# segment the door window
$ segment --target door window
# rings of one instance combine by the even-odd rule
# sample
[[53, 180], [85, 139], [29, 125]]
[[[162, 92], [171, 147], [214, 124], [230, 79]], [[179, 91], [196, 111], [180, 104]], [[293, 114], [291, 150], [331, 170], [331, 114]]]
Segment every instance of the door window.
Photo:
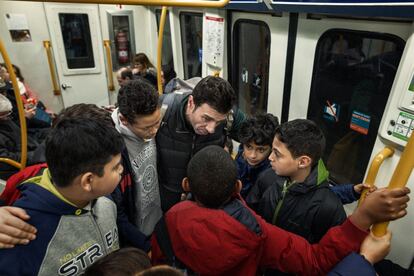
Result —
[[184, 73], [184, 78], [187, 79], [198, 76], [201, 77], [202, 69], [202, 44], [203, 22], [203, 16], [201, 13], [197, 13], [181, 12], [180, 15], [180, 22], [182, 42], [183, 55]]
[[[163, 37], [162, 56], [162, 65], [164, 66], [166, 65], [173, 70], [174, 68], [173, 54], [172, 45], [171, 33], [169, 17], [169, 11], [167, 11], [166, 19], [164, 29]], [[159, 30], [159, 26], [161, 15], [161, 10], [157, 8], [156, 13], [157, 27], [157, 31]]]
[[403, 40], [397, 36], [378, 33], [333, 29], [324, 33], [319, 39], [316, 50], [308, 113], [308, 118], [314, 121], [322, 128], [326, 138], [326, 147], [323, 158], [333, 181], [339, 183], [361, 183], [376, 139], [378, 130], [405, 44]]
[[88, 14], [66, 13], [59, 13], [60, 28], [62, 35], [66, 58], [68, 68], [71, 69], [94, 68], [95, 67], [89, 22]]
[[270, 31], [266, 23], [261, 21], [247, 20], [237, 20], [234, 25], [232, 48], [233, 46], [232, 69], [232, 77], [231, 79], [232, 85], [238, 95], [238, 107], [244, 112], [249, 115], [253, 115], [258, 113], [267, 111], [268, 95], [269, 66], [270, 54]]

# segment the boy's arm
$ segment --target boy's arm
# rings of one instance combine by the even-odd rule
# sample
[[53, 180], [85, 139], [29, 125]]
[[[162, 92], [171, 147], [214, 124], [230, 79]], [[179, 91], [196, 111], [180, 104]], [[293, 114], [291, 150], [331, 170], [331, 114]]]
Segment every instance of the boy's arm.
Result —
[[343, 204], [348, 204], [353, 202], [357, 200], [360, 197], [355, 193], [354, 189], [354, 185], [352, 184], [340, 184], [338, 185], [330, 186], [331, 191], [333, 191]]
[[364, 257], [356, 253], [352, 253], [345, 257], [342, 261], [336, 265], [334, 269], [328, 273], [328, 276], [348, 276], [352, 275], [365, 276], [376, 276], [376, 272], [374, 268]]
[[407, 188], [389, 190], [387, 189], [381, 189], [371, 193], [361, 205], [356, 210], [351, 217], [344, 222], [341, 226], [331, 228], [318, 244], [311, 245], [304, 239], [298, 236], [271, 225], [265, 223], [265, 228], [267, 235], [263, 253], [261, 265], [279, 269], [280, 271], [304, 275], [326, 275], [332, 268], [337, 263], [353, 251], [358, 251], [361, 243], [367, 234], [367, 230], [372, 224], [384, 221], [392, 220], [403, 217], [406, 213], [409, 189]]

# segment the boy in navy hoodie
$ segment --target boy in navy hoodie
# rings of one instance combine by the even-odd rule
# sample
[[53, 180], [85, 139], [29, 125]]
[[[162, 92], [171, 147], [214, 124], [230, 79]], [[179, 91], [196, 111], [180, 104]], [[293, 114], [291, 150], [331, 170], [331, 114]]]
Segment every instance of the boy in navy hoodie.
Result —
[[120, 180], [123, 168], [121, 164], [121, 151], [123, 147], [122, 138], [117, 131], [106, 124], [97, 120], [78, 118], [64, 118], [54, 128], [46, 141], [46, 158], [48, 167], [41, 176], [32, 178], [19, 186], [22, 192], [22, 197], [13, 205], [25, 209], [30, 218], [27, 222], [37, 228], [37, 238], [25, 246], [18, 245], [11, 249], [0, 250], [0, 275], [72, 275], [81, 273], [85, 268], [100, 258], [119, 248], [118, 233], [116, 222], [116, 205], [112, 200], [103, 196], [109, 194], [113, 191]]

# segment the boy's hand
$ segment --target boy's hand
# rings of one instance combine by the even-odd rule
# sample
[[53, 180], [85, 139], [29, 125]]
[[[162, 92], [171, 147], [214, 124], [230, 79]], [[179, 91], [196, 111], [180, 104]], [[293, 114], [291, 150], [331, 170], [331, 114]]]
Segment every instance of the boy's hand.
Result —
[[409, 201], [408, 195], [411, 191], [406, 187], [402, 188], [391, 189], [383, 188], [377, 190], [369, 194], [363, 202], [354, 212], [350, 218], [353, 223], [360, 228], [366, 230], [373, 224], [397, 219], [406, 215], [407, 202]]
[[0, 248], [11, 248], [18, 244], [28, 244], [32, 240], [36, 238], [35, 234], [37, 230], [32, 226], [22, 220], [27, 220], [30, 218], [24, 210], [20, 208], [6, 206], [8, 207], [0, 207]]
[[32, 119], [36, 114], [36, 107], [34, 107], [30, 109], [26, 109], [24, 110], [25, 116], [28, 119]]
[[375, 185], [371, 186], [369, 184], [363, 183], [359, 183], [361, 184], [357, 184], [353, 186], [353, 188], [355, 192], [355, 193], [360, 194], [361, 194], [364, 189], [368, 189], [368, 193], [371, 193], [378, 189], [377, 188]]
[[379, 237], [374, 236], [371, 232], [365, 239], [361, 245], [360, 254], [364, 256], [366, 260], [370, 262], [373, 265], [379, 261], [385, 258], [386, 254], [387, 256], [390, 251], [391, 247], [391, 232], [387, 231], [386, 235]]

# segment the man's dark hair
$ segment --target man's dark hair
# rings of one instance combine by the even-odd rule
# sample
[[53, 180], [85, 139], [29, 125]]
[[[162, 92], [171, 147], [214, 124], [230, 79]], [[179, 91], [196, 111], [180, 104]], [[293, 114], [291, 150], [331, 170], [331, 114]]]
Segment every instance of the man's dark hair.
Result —
[[53, 181], [56, 186], [63, 187], [69, 186], [77, 176], [87, 172], [92, 172], [100, 177], [103, 176], [105, 165], [110, 162], [112, 157], [120, 153], [124, 146], [122, 137], [114, 127], [110, 127], [104, 122], [92, 119], [78, 118], [63, 118], [55, 127], [51, 129], [46, 141], [46, 161], [50, 171]]
[[145, 115], [149, 115], [155, 112], [159, 105], [158, 101], [159, 97], [157, 92], [154, 87], [145, 80], [141, 78], [139, 78], [131, 81], [121, 88], [119, 92], [118, 97], [119, 112], [127, 119], [129, 123], [133, 124], [137, 116]]
[[99, 107], [94, 104], [89, 104], [82, 103], [76, 104], [71, 106], [64, 109], [58, 114], [55, 124], [64, 118], [87, 118], [97, 120], [103, 122], [110, 127], [114, 127], [114, 123], [109, 112]]
[[166, 85], [173, 79], [177, 77], [177, 75], [175, 71], [174, 70], [173, 66], [169, 63], [167, 64], [162, 66], [162, 70], [164, 74], [165, 85]]
[[121, 77], [121, 79], [126, 80], [124, 79], [129, 78], [131, 81], [133, 78], [132, 70], [130, 69], [125, 69], [127, 70], [123, 70], [120, 75]]
[[273, 139], [275, 135], [275, 131], [279, 124], [278, 118], [268, 112], [267, 114], [260, 114], [248, 119], [241, 124], [239, 132], [239, 137], [240, 143], [245, 144], [251, 143], [253, 142], [257, 145], [264, 146], [268, 145], [271, 146]]
[[234, 91], [229, 82], [219, 77], [209, 76], [200, 80], [193, 90], [192, 94], [196, 108], [205, 103], [221, 114], [225, 114], [229, 112], [234, 104], [236, 100], [236, 96]]
[[206, 207], [211, 208], [219, 208], [230, 198], [235, 189], [237, 178], [237, 169], [235, 163], [229, 154], [222, 148], [218, 146], [207, 146], [195, 154], [190, 161], [187, 168], [187, 177], [188, 175], [190, 189], [195, 198]]
[[130, 248], [123, 248], [113, 252], [98, 260], [85, 270], [83, 276], [110, 276], [114, 275], [121, 276], [130, 276], [135, 275], [140, 272], [151, 267], [151, 263], [150, 259], [146, 253], [136, 248], [128, 247]]
[[277, 128], [275, 136], [279, 139], [279, 141], [285, 144], [287, 148], [294, 158], [304, 155], [309, 156], [312, 160], [312, 166], [317, 164], [323, 153], [325, 149], [325, 139], [324, 135], [321, 130], [313, 121], [304, 119], [297, 119], [282, 124]]

